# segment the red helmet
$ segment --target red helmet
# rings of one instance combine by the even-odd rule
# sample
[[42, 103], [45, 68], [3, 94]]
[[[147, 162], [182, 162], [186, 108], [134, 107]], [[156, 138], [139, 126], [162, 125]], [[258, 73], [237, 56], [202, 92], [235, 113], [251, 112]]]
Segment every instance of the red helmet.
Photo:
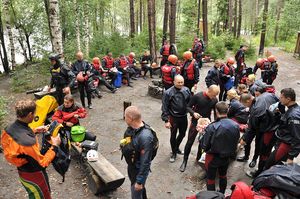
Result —
[[134, 52], [130, 52], [129, 55], [130, 58], [134, 58], [135, 57], [135, 53]]
[[257, 67], [258, 66], [260, 66], [264, 63], [264, 59], [260, 58], [258, 58], [256, 62]]
[[169, 55], [168, 60], [170, 62], [173, 64], [176, 64], [178, 60], [178, 57], [175, 55]]
[[227, 60], [227, 63], [230, 64], [234, 64], [235, 63], [235, 59], [233, 57], [229, 57]]
[[188, 51], [187, 51], [183, 53], [183, 58], [186, 60], [190, 60], [192, 57], [192, 52]]
[[271, 55], [267, 58], [269, 62], [275, 62], [276, 61], [276, 57], [273, 55]]
[[79, 72], [76, 79], [77, 79], [78, 82], [84, 82], [85, 80], [85, 79], [82, 72]]

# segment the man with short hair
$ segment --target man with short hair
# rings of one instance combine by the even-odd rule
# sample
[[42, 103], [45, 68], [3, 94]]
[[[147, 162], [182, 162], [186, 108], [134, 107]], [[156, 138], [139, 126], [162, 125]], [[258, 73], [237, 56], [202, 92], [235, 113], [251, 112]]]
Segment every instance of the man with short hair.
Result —
[[[182, 154], [182, 152], [178, 149], [185, 135], [188, 123], [187, 118], [187, 105], [189, 101], [191, 96], [191, 92], [188, 88], [184, 86], [184, 78], [180, 75], [176, 75], [174, 79], [174, 85], [163, 93], [162, 104], [162, 114], [161, 118], [165, 123], [165, 127], [170, 130], [171, 134], [170, 137], [170, 141], [172, 152], [170, 159], [171, 163], [175, 162], [177, 153]], [[179, 134], [177, 137], [177, 130], [179, 130]]]
[[240, 135], [239, 126], [237, 123], [232, 120], [227, 118], [228, 106], [225, 102], [222, 101], [217, 103], [215, 107], [216, 111], [217, 120], [214, 122], [208, 125], [202, 138], [200, 142], [202, 147], [206, 153], [205, 163], [205, 167], [207, 175], [207, 190], [211, 191], [215, 191], [215, 181], [217, 170], [219, 175], [219, 186], [220, 192], [224, 194], [226, 189], [227, 183], [227, 170], [229, 165], [230, 157], [234, 156], [235, 154]]
[[61, 141], [59, 136], [55, 137], [51, 137], [51, 143], [52, 145], [48, 151], [43, 155], [41, 153], [36, 133], [42, 133], [47, 131], [47, 127], [43, 126], [32, 129], [27, 125], [32, 122], [35, 116], [36, 106], [35, 102], [31, 100], [21, 100], [16, 103], [15, 108], [17, 120], [6, 128], [2, 133], [1, 138], [1, 142], [4, 152], [4, 156], [8, 162], [16, 166], [18, 170], [19, 178], [26, 190], [30, 199], [40, 198], [51, 199], [51, 194], [48, 177], [46, 169], [55, 157]]
[[220, 72], [219, 70], [222, 65], [222, 64], [221, 60], [216, 59], [218, 60], [215, 61], [215, 65], [209, 70], [205, 79], [205, 82], [208, 89], [211, 85], [220, 85], [221, 81], [220, 76]]
[[128, 176], [131, 182], [131, 193], [132, 199], [145, 199], [147, 198], [145, 185], [150, 169], [152, 159], [152, 155], [154, 146], [154, 136], [151, 131], [151, 127], [143, 122], [140, 110], [135, 106], [128, 106], [125, 111], [125, 122], [127, 123], [128, 127], [124, 134], [124, 138], [131, 137], [131, 141], [134, 147], [133, 159], [131, 154], [123, 154], [128, 165]]
[[289, 107], [285, 114], [283, 114], [280, 120], [280, 124], [275, 134], [278, 140], [275, 149], [271, 154], [268, 159], [264, 169], [268, 169], [272, 166], [279, 163], [279, 162], [287, 160], [287, 163], [293, 163], [293, 159], [299, 155], [300, 151], [300, 108], [296, 101], [296, 97], [295, 90], [291, 88], [286, 88], [281, 90], [280, 101], [283, 106]]
[[[198, 133], [196, 129], [198, 119], [201, 118], [209, 118], [211, 121], [211, 115], [212, 109], [213, 111], [217, 102], [218, 102], [217, 97], [218, 96], [220, 91], [219, 86], [213, 85], [211, 85], [206, 91], [197, 93], [196, 95], [192, 96], [187, 106], [187, 109], [191, 116], [192, 116], [192, 120], [190, 126], [188, 134], [188, 139], [185, 146], [184, 151], [184, 156], [182, 164], [180, 168], [180, 172], [184, 172], [186, 167], [189, 155], [193, 144]], [[199, 160], [201, 155], [201, 149], [200, 146], [198, 149], [197, 158], [195, 159]]]

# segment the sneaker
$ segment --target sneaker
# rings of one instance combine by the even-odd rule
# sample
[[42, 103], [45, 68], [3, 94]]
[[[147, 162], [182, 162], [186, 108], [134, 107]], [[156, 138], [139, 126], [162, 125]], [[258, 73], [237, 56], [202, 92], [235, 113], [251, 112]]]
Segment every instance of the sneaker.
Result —
[[97, 96], [99, 99], [103, 97], [102, 96], [101, 94], [97, 94], [99, 95]]
[[249, 157], [243, 156], [242, 157], [238, 157], [237, 160], [237, 161], [242, 162], [247, 162], [249, 159]]
[[257, 161], [256, 160], [252, 160], [249, 164], [250, 169], [251, 168], [254, 168], [256, 165]]
[[176, 154], [172, 154], [169, 160], [170, 163], [174, 163], [176, 159]]
[[89, 109], [92, 109], [92, 105], [90, 103], [88, 106]]
[[133, 86], [129, 84], [128, 87], [133, 87]]
[[115, 88], [110, 91], [113, 93], [114, 93], [118, 90]]
[[179, 148], [176, 153], [179, 155], [184, 155], [184, 151], [181, 151]]
[[137, 78], [133, 77], [130, 78], [133, 80], [137, 80]]
[[144, 75], [143, 79], [146, 80], [147, 79]]

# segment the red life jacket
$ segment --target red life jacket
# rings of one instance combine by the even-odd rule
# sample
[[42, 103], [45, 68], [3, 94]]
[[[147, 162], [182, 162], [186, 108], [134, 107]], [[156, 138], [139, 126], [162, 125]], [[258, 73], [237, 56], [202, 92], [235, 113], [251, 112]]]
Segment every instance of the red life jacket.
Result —
[[123, 70], [128, 64], [128, 63], [126, 58], [121, 58], [119, 59], [120, 63], [120, 66]]
[[106, 64], [106, 68], [112, 69], [111, 68], [113, 67], [114, 59], [112, 58], [107, 57], [109, 56], [104, 56], [103, 59], [105, 60]]
[[127, 57], [129, 64], [133, 64], [134, 60], [134, 58], [128, 57]]
[[163, 51], [162, 55], [165, 56], [169, 56], [170, 54], [170, 45], [164, 45], [163, 47]]
[[193, 59], [189, 65], [187, 66], [189, 67], [185, 67], [184, 70], [186, 70], [187, 79], [190, 80], [194, 80], [194, 73], [195, 75], [194, 67], [195, 59]]
[[63, 105], [60, 105], [52, 117], [52, 120], [55, 120], [60, 123], [66, 122], [70, 122], [74, 124], [78, 124], [79, 122], [78, 118], [74, 117], [75, 114], [79, 115], [81, 119], [82, 118], [85, 118], [87, 113], [86, 114], [86, 110], [84, 108], [80, 108], [76, 105], [75, 105], [71, 108], [66, 111]]
[[167, 65], [162, 66], [161, 70], [162, 72], [162, 78], [165, 83], [169, 84], [173, 84], [173, 80], [171, 74], [173, 68], [175, 68], [175, 66], [170, 65], [170, 66], [166, 64]]
[[224, 64], [219, 68], [223, 69], [223, 73], [226, 75], [234, 76], [233, 75], [234, 71], [232, 67], [227, 65], [228, 64]]
[[194, 42], [192, 49], [195, 50], [195, 46], [198, 45], [201, 47], [198, 47], [194, 53], [197, 54], [202, 53], [202, 45], [200, 41], [195, 41], [197, 42]]

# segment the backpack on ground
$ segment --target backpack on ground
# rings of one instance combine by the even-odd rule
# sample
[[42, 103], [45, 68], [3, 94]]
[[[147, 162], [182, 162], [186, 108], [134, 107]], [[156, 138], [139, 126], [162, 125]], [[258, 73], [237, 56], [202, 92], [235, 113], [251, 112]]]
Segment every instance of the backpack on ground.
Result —
[[194, 195], [187, 197], [185, 198], [188, 199], [225, 199], [224, 193], [223, 195], [222, 193], [215, 191], [202, 191]]

